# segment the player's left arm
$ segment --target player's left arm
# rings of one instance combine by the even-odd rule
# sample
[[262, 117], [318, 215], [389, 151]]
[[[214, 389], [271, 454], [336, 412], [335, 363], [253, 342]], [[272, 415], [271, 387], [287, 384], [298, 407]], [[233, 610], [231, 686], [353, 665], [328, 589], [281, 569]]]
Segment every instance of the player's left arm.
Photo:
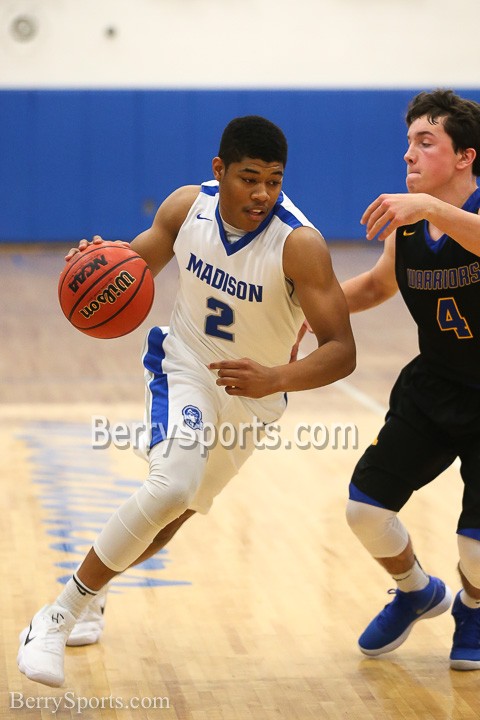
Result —
[[469, 212], [456, 206], [425, 193], [400, 193], [398, 194], [383, 194], [377, 197], [364, 212], [361, 222], [366, 225], [366, 236], [370, 241], [378, 234], [378, 240], [383, 240], [399, 227], [413, 224], [424, 219], [472, 253], [480, 256], [480, 214]]
[[303, 227], [292, 232], [285, 243], [283, 263], [285, 275], [293, 281], [295, 291], [309, 326], [317, 338], [318, 348], [302, 359], [278, 368], [284, 391], [301, 390], [327, 385], [350, 374], [355, 369], [356, 351], [346, 300], [332, 267], [331, 257], [324, 239], [316, 229]]
[[276, 367], [266, 367], [248, 358], [212, 363], [208, 366], [218, 372], [217, 384], [224, 386], [228, 394], [259, 398], [277, 392], [286, 392], [310, 389], [329, 384], [353, 372], [355, 365], [355, 347], [346, 300], [333, 271], [330, 255], [325, 242], [318, 231], [304, 227], [293, 231], [285, 242], [283, 258], [284, 273], [294, 284], [295, 290], [305, 316], [317, 339], [318, 348], [300, 360]]

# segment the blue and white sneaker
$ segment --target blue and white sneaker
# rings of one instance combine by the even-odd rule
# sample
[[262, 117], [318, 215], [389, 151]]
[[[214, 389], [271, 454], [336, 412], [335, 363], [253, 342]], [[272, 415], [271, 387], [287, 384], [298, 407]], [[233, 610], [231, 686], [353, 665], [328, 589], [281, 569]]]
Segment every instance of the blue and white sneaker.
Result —
[[459, 592], [456, 597], [452, 609], [452, 614], [454, 618], [456, 628], [453, 637], [453, 642], [450, 657], [450, 668], [457, 670], [475, 670], [480, 669], [480, 609], [473, 609], [468, 607], [462, 603]]
[[360, 650], [366, 655], [373, 656], [392, 651], [401, 645], [407, 638], [414, 624], [420, 620], [437, 616], [443, 613], [450, 607], [452, 599], [451, 591], [439, 578], [430, 577], [429, 583], [424, 589], [407, 593], [399, 590], [388, 590], [396, 596], [369, 624], [359, 639]]

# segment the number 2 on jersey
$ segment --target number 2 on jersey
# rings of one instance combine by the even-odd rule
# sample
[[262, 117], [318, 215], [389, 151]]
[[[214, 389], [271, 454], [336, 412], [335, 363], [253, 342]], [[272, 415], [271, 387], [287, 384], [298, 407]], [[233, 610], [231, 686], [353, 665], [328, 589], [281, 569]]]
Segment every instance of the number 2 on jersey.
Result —
[[205, 325], [205, 333], [208, 335], [226, 340], [233, 341], [234, 339], [234, 334], [221, 328], [231, 326], [234, 322], [234, 311], [229, 305], [215, 298], [211, 297], [207, 299], [207, 307], [210, 309], [215, 311], [215, 314], [207, 315]]
[[455, 332], [458, 339], [467, 339], [473, 337], [470, 328], [466, 319], [461, 315], [455, 300], [452, 296], [447, 298], [439, 298], [437, 306], [437, 321], [442, 331], [446, 331], [450, 330]]

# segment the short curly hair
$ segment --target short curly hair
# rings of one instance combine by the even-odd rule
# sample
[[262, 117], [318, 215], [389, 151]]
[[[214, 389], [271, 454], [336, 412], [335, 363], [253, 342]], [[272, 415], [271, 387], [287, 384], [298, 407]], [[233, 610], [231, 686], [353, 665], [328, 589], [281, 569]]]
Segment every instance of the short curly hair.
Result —
[[250, 115], [251, 116], [238, 117], [229, 122], [222, 135], [218, 155], [227, 167], [234, 162], [239, 162], [245, 157], [261, 159], [266, 162], [281, 162], [285, 168], [287, 162], [288, 146], [286, 138], [282, 130], [272, 122], [260, 116]]
[[421, 92], [412, 99], [407, 109], [406, 118], [406, 124], [409, 128], [413, 121], [425, 115], [431, 124], [436, 124], [439, 118], [444, 118], [444, 130], [450, 136], [455, 152], [469, 148], [474, 148], [477, 154], [472, 165], [472, 172], [476, 177], [480, 176], [480, 104], [461, 97], [450, 89], [437, 89], [430, 92]]

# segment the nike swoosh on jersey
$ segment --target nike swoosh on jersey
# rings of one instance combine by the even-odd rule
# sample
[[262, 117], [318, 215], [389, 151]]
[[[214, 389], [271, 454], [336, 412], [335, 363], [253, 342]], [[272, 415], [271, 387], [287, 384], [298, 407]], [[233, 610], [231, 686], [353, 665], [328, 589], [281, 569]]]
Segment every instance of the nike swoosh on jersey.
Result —
[[415, 230], [410, 232], [407, 232], [405, 229], [403, 232], [404, 237], [405, 236], [410, 236], [415, 234]]
[[200, 213], [198, 214], [197, 215], [197, 219], [202, 220], [212, 221], [211, 218], [206, 217], [201, 215], [201, 213]]

